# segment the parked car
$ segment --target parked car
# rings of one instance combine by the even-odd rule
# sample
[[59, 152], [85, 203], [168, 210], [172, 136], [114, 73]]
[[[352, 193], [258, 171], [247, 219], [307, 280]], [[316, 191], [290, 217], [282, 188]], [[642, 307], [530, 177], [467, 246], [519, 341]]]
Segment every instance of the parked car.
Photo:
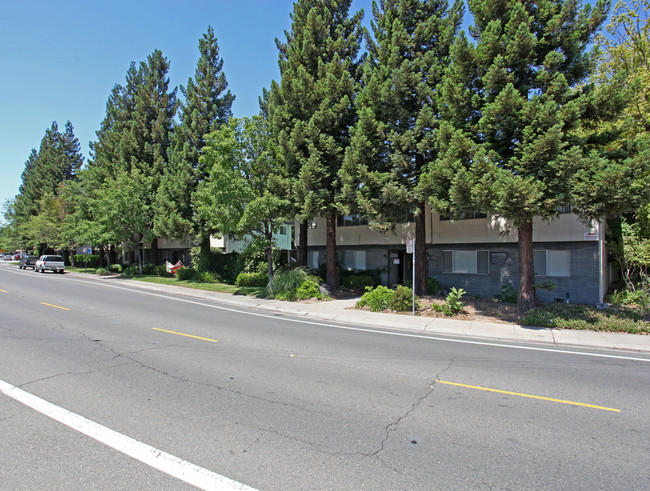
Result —
[[42, 273], [47, 270], [60, 273], [64, 273], [65, 265], [63, 257], [59, 255], [42, 255], [36, 262], [34, 267], [34, 271], [38, 271]]
[[39, 257], [35, 256], [29, 255], [27, 256], [23, 256], [20, 260], [19, 265], [19, 269], [25, 269], [30, 268], [35, 269], [35, 264]]

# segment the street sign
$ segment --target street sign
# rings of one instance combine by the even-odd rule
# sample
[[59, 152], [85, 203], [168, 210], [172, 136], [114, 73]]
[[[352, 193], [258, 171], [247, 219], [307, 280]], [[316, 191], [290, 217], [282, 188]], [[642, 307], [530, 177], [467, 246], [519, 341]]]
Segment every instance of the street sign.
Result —
[[409, 254], [413, 254], [414, 246], [414, 240], [411, 239], [406, 241], [406, 252]]

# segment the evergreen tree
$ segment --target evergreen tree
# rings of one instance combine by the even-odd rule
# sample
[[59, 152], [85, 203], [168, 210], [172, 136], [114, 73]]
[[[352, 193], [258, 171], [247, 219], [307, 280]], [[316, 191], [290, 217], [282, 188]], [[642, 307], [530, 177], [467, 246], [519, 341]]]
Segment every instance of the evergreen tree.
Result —
[[[153, 226], [152, 206], [163, 176], [168, 166], [168, 153], [174, 115], [177, 109], [176, 89], [170, 90], [168, 77], [169, 63], [159, 50], [156, 50], [138, 65], [132, 63], [127, 73], [125, 86], [115, 85], [107, 103], [106, 115], [97, 133], [97, 141], [91, 144], [92, 159], [89, 163], [89, 171], [84, 176], [92, 181], [91, 188], [100, 189], [107, 181], [108, 191], [102, 195], [108, 199], [112, 194], [111, 189], [130, 175], [137, 175], [138, 181], [147, 181], [146, 188], [150, 191], [139, 196], [145, 201], [135, 208], [143, 211], [143, 216], [131, 215], [133, 230], [151, 230]], [[156, 237], [152, 235], [152, 253], [156, 262], [157, 245]], [[142, 237], [129, 239], [129, 243], [139, 246]], [[145, 228], [141, 224], [142, 220], [151, 218], [151, 222]]]
[[351, 206], [369, 218], [372, 227], [382, 230], [392, 229], [396, 224], [406, 222], [413, 213], [415, 224], [416, 280], [415, 289], [418, 294], [426, 293], [425, 195], [420, 190], [420, 179], [428, 163], [436, 158], [438, 150], [436, 145], [439, 120], [437, 109], [439, 96], [437, 90], [449, 59], [450, 47], [458, 31], [463, 13], [462, 3], [457, 2], [450, 9], [446, 1], [434, 0], [381, 0], [379, 4], [373, 1], [373, 38], [367, 37], [368, 56], [363, 78], [364, 87], [357, 100], [359, 119], [354, 129], [352, 142], [342, 173], [345, 194], [351, 198]]
[[285, 32], [286, 42], [276, 41], [279, 52], [279, 65], [282, 78], [280, 84], [273, 83], [269, 105], [270, 119], [287, 175], [293, 176], [292, 185], [296, 216], [302, 220], [300, 242], [303, 251], [301, 261], [306, 258], [306, 220], [318, 214], [327, 218], [327, 254], [326, 281], [333, 289], [338, 287], [336, 264], [336, 218], [341, 202], [341, 187], [338, 176], [350, 138], [349, 131], [356, 118], [354, 103], [358, 74], [362, 11], [348, 17], [351, 0], [301, 0], [294, 3], [291, 32]]
[[446, 118], [449, 124], [444, 131], [444, 153], [430, 168], [428, 185], [433, 189], [431, 201], [442, 207], [448, 206], [456, 216], [469, 207], [477, 207], [508, 219], [516, 227], [519, 249], [519, 309], [526, 310], [535, 305], [534, 288], [535, 284], [532, 239], [534, 218], [553, 219], [559, 206], [571, 203], [570, 179], [583, 164], [583, 149], [575, 131], [589, 101], [589, 91], [582, 85], [592, 65], [587, 48], [606, 16], [609, 3], [600, 1], [592, 9], [589, 5], [582, 8], [577, 1], [549, 0], [533, 3], [503, 0], [469, 0], [469, 8], [475, 19], [470, 31], [477, 43], [474, 47], [461, 34], [453, 50], [453, 63], [444, 89]]
[[206, 168], [200, 162], [199, 156], [206, 143], [205, 136], [227, 123], [232, 114], [231, 107], [235, 98], [227, 88], [228, 84], [223, 69], [223, 61], [220, 57], [218, 43], [213, 28], [209, 27], [206, 34], [199, 41], [199, 57], [194, 78], [189, 79], [186, 87], [180, 86], [185, 101], [180, 103], [180, 124], [175, 127], [172, 139], [169, 169], [164, 175], [156, 196], [154, 231], [158, 235], [171, 238], [187, 238], [193, 230], [198, 233], [204, 250], [209, 248], [209, 237], [210, 231], [195, 212], [192, 197], [199, 183], [206, 179]]

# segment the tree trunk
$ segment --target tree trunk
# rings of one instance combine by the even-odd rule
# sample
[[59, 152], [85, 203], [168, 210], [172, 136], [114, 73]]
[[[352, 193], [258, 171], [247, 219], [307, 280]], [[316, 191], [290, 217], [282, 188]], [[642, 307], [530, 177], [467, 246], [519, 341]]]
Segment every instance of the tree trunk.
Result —
[[152, 241], [151, 246], [151, 263], [155, 265], [161, 264], [160, 263], [160, 251], [158, 245], [158, 238], [154, 238]]
[[413, 285], [416, 295], [426, 295], [427, 260], [426, 251], [426, 236], [425, 229], [426, 225], [425, 208], [425, 203], [423, 202], [418, 203], [419, 213], [415, 218], [415, 262], [413, 266], [415, 268], [415, 284]]
[[533, 230], [532, 220], [522, 223], [518, 228], [519, 269], [519, 280], [518, 307], [520, 312], [525, 312], [536, 306], [535, 291], [534, 259], [533, 250]]
[[299, 236], [297, 256], [297, 266], [307, 266], [307, 262], [308, 256], [307, 252], [308, 242], [308, 221], [306, 220], [301, 222], [299, 226]]
[[204, 271], [208, 270], [208, 266], [210, 258], [210, 251], [211, 253], [210, 244], [210, 236], [207, 234], [201, 234], [200, 250], [198, 264], [194, 266], [200, 271]]
[[338, 288], [338, 280], [336, 254], [336, 221], [337, 217], [336, 212], [332, 212], [327, 218], [327, 231], [326, 254], [326, 282], [334, 292]]

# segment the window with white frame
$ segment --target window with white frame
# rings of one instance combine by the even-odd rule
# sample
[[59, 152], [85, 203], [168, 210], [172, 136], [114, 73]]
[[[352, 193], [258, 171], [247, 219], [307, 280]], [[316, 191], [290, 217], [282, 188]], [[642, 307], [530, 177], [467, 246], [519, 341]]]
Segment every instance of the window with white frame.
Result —
[[534, 253], [534, 271], [535, 275], [544, 276], [567, 277], [571, 276], [571, 254], [570, 250], [536, 250]]
[[366, 270], [366, 251], [353, 251], [347, 250], [343, 252], [342, 260], [343, 258], [343, 268], [347, 270]]
[[443, 252], [443, 273], [489, 274], [489, 251], [465, 250], [449, 250]]

